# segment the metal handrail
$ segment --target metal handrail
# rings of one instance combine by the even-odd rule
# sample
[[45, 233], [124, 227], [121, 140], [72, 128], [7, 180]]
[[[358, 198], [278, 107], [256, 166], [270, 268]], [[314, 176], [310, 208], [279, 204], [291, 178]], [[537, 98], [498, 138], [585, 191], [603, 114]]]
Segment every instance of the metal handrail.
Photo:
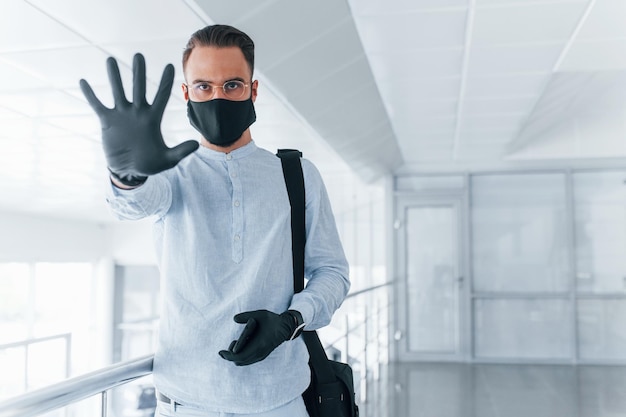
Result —
[[346, 299], [352, 298], [359, 295], [387, 286], [394, 284], [395, 280], [391, 280], [382, 284], [377, 285], [360, 290], [350, 293], [346, 296]]
[[107, 391], [115, 387], [129, 382], [152, 373], [154, 355], [151, 354], [137, 359], [112, 365], [90, 373], [63, 381], [59, 383], [12, 398], [0, 403], [0, 417], [33, 417], [65, 406], [81, 400]]

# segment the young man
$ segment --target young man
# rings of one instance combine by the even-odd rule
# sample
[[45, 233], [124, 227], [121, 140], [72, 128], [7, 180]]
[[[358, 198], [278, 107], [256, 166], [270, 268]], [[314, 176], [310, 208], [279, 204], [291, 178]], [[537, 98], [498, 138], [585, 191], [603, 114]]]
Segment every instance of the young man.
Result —
[[327, 325], [349, 290], [348, 268], [322, 178], [311, 162], [302, 160], [306, 194], [306, 235], [305, 272], [309, 282], [303, 292], [293, 295], [290, 207], [279, 157], [254, 145], [249, 127], [255, 121], [254, 102], [257, 96], [258, 81], [253, 81], [254, 44], [246, 34], [230, 26], [213, 25], [194, 32], [182, 56], [186, 83], [182, 85], [190, 122], [202, 136], [199, 148], [194, 140], [170, 149], [164, 144], [159, 125], [174, 78], [173, 66], [167, 66], [152, 106], [145, 100], [145, 64], [141, 55], [135, 55], [133, 103], [126, 101], [115, 59], [110, 58], [107, 63], [115, 101], [114, 109], [104, 108], [85, 80], [81, 80], [81, 88], [102, 122], [104, 147], [112, 183], [108, 202], [119, 218], [132, 220], [151, 216], [155, 217], [155, 238], [160, 270], [163, 276], [163, 303], [159, 340], [154, 363], [154, 379], [158, 394], [159, 416], [189, 415], [198, 416], [308, 416], [301, 395], [310, 383], [307, 349], [299, 334], [302, 329], [313, 330]]

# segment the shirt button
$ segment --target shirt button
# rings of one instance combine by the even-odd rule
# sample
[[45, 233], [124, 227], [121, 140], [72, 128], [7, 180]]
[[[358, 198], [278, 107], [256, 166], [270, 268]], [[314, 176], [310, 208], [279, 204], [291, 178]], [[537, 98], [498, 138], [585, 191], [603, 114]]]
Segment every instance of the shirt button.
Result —
[[237, 243], [240, 239], [240, 236], [241, 235], [237, 234], [234, 236], [234, 239]]
[[232, 179], [233, 178], [237, 178], [237, 174], [238, 173], [234, 172], [232, 173], [231, 174]]
[[238, 201], [237, 199], [234, 203], [235, 208], [236, 207], [239, 207], [240, 205], [239, 199]]
[[231, 159], [232, 161], [232, 155], [228, 154], [226, 156], [226, 160], [230, 161]]

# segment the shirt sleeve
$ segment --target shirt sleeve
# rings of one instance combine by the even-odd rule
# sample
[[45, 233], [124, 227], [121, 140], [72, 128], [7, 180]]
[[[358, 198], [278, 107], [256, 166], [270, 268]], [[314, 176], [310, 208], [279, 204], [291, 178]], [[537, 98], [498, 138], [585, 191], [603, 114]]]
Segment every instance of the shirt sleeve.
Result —
[[168, 210], [172, 201], [172, 194], [171, 185], [167, 178], [163, 175], [158, 174], [149, 177], [145, 183], [138, 187], [130, 190], [124, 190], [117, 187], [111, 183], [107, 193], [107, 202], [114, 215], [121, 220], [138, 220], [146, 217], [153, 216], [162, 217]]
[[306, 324], [305, 330], [316, 330], [329, 324], [335, 311], [340, 307], [350, 288], [349, 273], [349, 266], [342, 247], [327, 192], [320, 174], [310, 161], [303, 159], [302, 163], [305, 182], [306, 208], [305, 278], [309, 279], [304, 290], [293, 296], [290, 308], [301, 313]]

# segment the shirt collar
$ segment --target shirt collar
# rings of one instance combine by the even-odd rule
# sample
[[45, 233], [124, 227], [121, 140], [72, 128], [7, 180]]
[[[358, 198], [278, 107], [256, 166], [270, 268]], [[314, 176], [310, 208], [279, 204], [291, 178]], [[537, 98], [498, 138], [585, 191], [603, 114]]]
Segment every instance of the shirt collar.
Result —
[[197, 153], [199, 156], [207, 159], [228, 161], [229, 160], [240, 159], [245, 157], [249, 155], [258, 149], [253, 140], [251, 142], [228, 153], [213, 150], [202, 145], [198, 148]]

